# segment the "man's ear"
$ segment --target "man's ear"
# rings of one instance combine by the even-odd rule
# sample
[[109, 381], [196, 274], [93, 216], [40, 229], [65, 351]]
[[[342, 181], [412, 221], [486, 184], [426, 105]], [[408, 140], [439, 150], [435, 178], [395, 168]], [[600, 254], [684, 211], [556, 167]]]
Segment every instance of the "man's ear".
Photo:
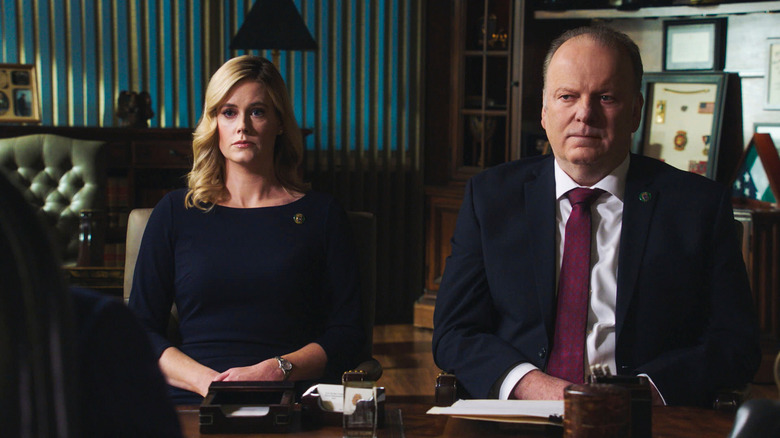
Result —
[[642, 110], [644, 105], [644, 99], [642, 93], [638, 93], [637, 97], [634, 102], [634, 105], [632, 109], [632, 132], [637, 132], [638, 128], [641, 121]]
[[545, 127], [546, 121], [545, 122], [546, 116], [546, 107], [543, 103], [541, 114], [541, 124], [542, 128], [546, 130], [546, 125]]

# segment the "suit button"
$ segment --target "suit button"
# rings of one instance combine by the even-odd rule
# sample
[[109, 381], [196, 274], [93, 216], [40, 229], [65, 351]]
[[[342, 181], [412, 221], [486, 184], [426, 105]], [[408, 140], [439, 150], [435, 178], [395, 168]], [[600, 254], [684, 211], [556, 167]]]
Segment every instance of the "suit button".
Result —
[[540, 349], [538, 353], [539, 358], [542, 359], [546, 357], [547, 351], [544, 347]]

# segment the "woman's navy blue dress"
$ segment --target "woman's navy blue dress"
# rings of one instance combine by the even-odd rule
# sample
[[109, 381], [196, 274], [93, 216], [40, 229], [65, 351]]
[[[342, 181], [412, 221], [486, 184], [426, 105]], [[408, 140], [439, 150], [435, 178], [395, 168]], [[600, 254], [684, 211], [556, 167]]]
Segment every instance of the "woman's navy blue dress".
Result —
[[[347, 216], [342, 207], [329, 195], [311, 192], [288, 205], [246, 209], [215, 206], [210, 212], [184, 207], [185, 189], [170, 192], [156, 205], [142, 238], [129, 304], [148, 331], [157, 357], [173, 344], [165, 337], [171, 306], [174, 301], [178, 309], [182, 344], [177, 347], [196, 361], [219, 372], [235, 367], [252, 365], [275, 356], [290, 353], [313, 341], [322, 346], [328, 357], [327, 369], [321, 381], [338, 382], [342, 372], [357, 365], [364, 337], [360, 316], [360, 303], [356, 253]], [[199, 404], [203, 399], [197, 394], [171, 386], [172, 400], [178, 404]]]

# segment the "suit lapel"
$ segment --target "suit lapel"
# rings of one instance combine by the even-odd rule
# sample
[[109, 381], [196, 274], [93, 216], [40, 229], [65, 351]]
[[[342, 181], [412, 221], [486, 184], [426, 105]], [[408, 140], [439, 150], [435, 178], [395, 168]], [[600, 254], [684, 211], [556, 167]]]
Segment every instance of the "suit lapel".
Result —
[[531, 233], [532, 248], [530, 253], [534, 271], [537, 296], [547, 332], [551, 337], [554, 330], [555, 306], [555, 262], [556, 258], [555, 245], [555, 186], [553, 160], [545, 160], [541, 167], [537, 178], [526, 183], [524, 187], [525, 195], [525, 209]]
[[616, 325], [616, 339], [619, 338], [636, 286], [639, 270], [646, 245], [649, 229], [659, 194], [657, 188], [653, 186], [651, 178], [642, 163], [642, 157], [632, 155], [626, 182], [622, 223], [617, 284]]

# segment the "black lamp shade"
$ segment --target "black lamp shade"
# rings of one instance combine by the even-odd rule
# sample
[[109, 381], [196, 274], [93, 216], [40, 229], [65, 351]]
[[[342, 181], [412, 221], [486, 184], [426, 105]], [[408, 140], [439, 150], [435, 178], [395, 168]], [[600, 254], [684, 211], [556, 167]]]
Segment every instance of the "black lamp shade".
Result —
[[292, 0], [257, 0], [251, 8], [239, 30], [230, 43], [230, 49], [259, 50], [267, 49], [290, 50], [317, 50], [317, 45]]

